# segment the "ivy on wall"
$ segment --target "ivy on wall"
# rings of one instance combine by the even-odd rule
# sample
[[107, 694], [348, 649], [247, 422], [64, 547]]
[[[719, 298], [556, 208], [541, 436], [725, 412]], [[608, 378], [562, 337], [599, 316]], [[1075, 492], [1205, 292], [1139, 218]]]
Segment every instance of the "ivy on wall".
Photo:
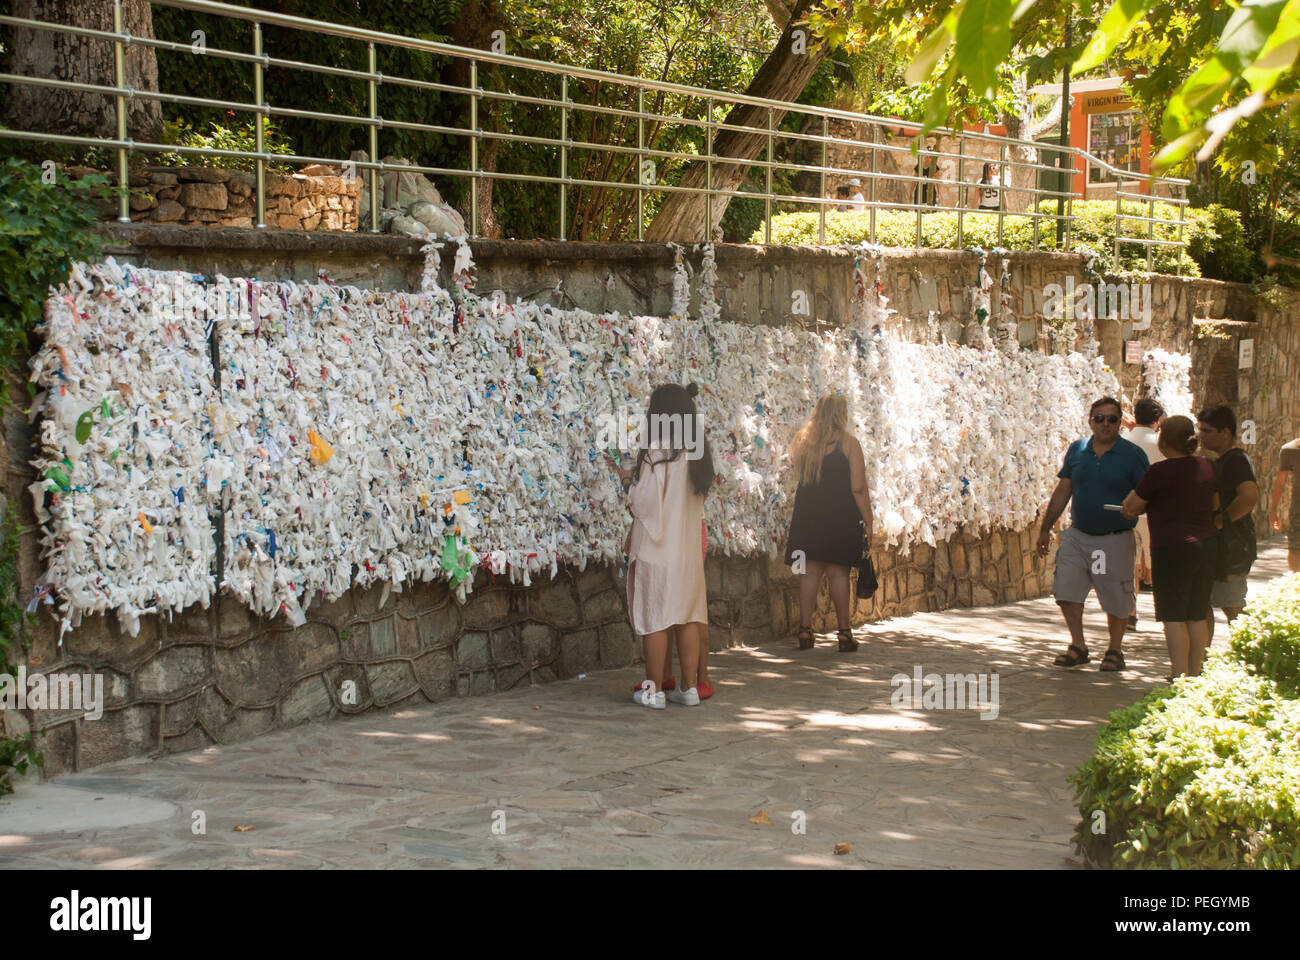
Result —
[[[10, 393], [8, 378], [23, 367], [29, 352], [28, 335], [40, 318], [50, 287], [66, 281], [71, 261], [98, 256], [100, 239], [89, 229], [98, 217], [94, 200], [109, 196], [104, 177], [88, 177], [75, 182], [61, 177], [54, 171], [11, 157], [0, 166], [0, 417], [8, 414], [15, 399]], [[15, 662], [23, 645], [27, 618], [18, 591], [18, 546], [21, 527], [15, 504], [6, 502], [0, 528], [0, 674], [15, 674]], [[0, 725], [0, 795], [12, 792], [11, 773], [24, 774], [31, 765], [43, 768], [44, 756], [35, 750], [30, 733], [11, 738]]]

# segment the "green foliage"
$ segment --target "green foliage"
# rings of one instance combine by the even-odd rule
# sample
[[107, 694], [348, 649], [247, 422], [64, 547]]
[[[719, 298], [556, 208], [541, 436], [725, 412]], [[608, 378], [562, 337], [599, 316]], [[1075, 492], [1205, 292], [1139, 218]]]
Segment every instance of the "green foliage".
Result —
[[[216, 150], [256, 151], [256, 121], [242, 121], [235, 119], [226, 126], [209, 120], [209, 132], [205, 134], [194, 131], [185, 119], [165, 122], [165, 141], [180, 146]], [[254, 160], [170, 152], [159, 155], [157, 163], [170, 166], [217, 166], [227, 169], [252, 171], [256, 168]], [[294, 154], [294, 149], [276, 125], [269, 121], [263, 121], [263, 144], [266, 152], [284, 155]], [[288, 164], [271, 162], [266, 165], [268, 170], [284, 173], [293, 172]]]
[[[21, 639], [27, 617], [17, 594], [18, 533], [20, 528], [15, 507], [10, 503], [0, 524], [0, 674], [15, 675], [14, 644]], [[7, 737], [0, 733], [0, 796], [13, 792], [12, 773], [24, 775], [32, 764], [40, 770], [44, 765], [44, 755], [36, 751], [30, 733], [19, 737]]]
[[[1076, 847], [1100, 864], [1124, 868], [1300, 868], [1300, 700], [1296, 699], [1300, 670], [1300, 575], [1276, 582], [1254, 599], [1234, 624], [1228, 650], [1211, 655], [1200, 677], [1179, 679], [1172, 687], [1154, 691], [1132, 706], [1113, 713], [1099, 735], [1092, 756], [1072, 777], [1082, 819], [1074, 835]], [[1095, 811], [1103, 813], [1105, 829], [1094, 834]]]
[[[1115, 204], [1111, 201], [1078, 201], [1073, 204], [1075, 220], [1071, 233], [1072, 248], [1088, 247], [1098, 254], [1096, 267], [1104, 273], [1146, 269], [1145, 249], [1133, 244], [1122, 244], [1120, 264], [1114, 264]], [[881, 210], [876, 215], [876, 242], [885, 247], [916, 247], [916, 213], [909, 211]], [[772, 242], [776, 244], [816, 244], [818, 234], [818, 214], [802, 212], [773, 216]], [[859, 211], [826, 213], [826, 240], [828, 244], [859, 243], [870, 240], [870, 213]], [[958, 249], [957, 212], [932, 212], [922, 214], [922, 248]], [[1213, 222], [1232, 212], [1189, 210], [1183, 237], [1189, 241], [1189, 251], [1220, 252]], [[990, 249], [998, 246], [997, 214], [968, 211], [963, 213], [961, 247]], [[1014, 250], [1035, 250], [1032, 219], [1024, 215], [1005, 215], [1001, 247]], [[1155, 272], [1174, 273], [1177, 266], [1173, 247], [1157, 246], [1153, 262]], [[1055, 220], [1040, 218], [1037, 249], [1056, 249]], [[1156, 202], [1153, 216], [1163, 219], [1178, 219], [1178, 209], [1172, 205]], [[1184, 253], [1181, 267], [1184, 275], [1201, 276], [1198, 261]], [[1177, 239], [1177, 225], [1156, 224], [1155, 237], [1162, 239]], [[1134, 215], [1147, 215], [1146, 204], [1125, 201], [1123, 212]], [[1044, 200], [1038, 206], [1039, 213], [1055, 214], [1056, 201]], [[1125, 235], [1139, 235], [1132, 222], [1124, 222]], [[749, 242], [764, 242], [761, 223]], [[1222, 257], [1239, 255], [1230, 251]]]
[[[98, 216], [93, 200], [110, 197], [105, 178], [91, 175], [75, 182], [60, 174], [51, 184], [43, 183], [41, 167], [12, 157], [0, 166], [0, 362], [9, 370], [15, 370], [26, 355], [28, 332], [39, 322], [49, 287], [65, 281], [71, 261], [94, 258], [100, 246], [98, 238], [89, 229]], [[0, 404], [7, 398], [7, 384], [0, 379]]]
[[[771, 50], [779, 34], [761, 2], [750, 0], [723, 8], [705, 0], [678, 0], [650, 6], [634, 0], [560, 0], [543, 8], [521, 0], [503, 0], [498, 6], [506, 25], [508, 52], [526, 57], [723, 91], [743, 91]], [[568, 240], [618, 240], [636, 237], [636, 193], [633, 189], [575, 186], [568, 191]], [[494, 208], [506, 237], [556, 237], [559, 223], [559, 185], [498, 181], [494, 188]], [[573, 178], [633, 184], [639, 181], [638, 157], [631, 153], [576, 147], [569, 150], [568, 171]], [[503, 99], [493, 104], [485, 128], [560, 139], [560, 111]], [[579, 143], [635, 145], [638, 141], [638, 122], [627, 117], [576, 109], [569, 115], [569, 138]], [[705, 131], [699, 126], [665, 120], [646, 122], [643, 132], [647, 149], [699, 156], [706, 152]], [[495, 159], [499, 170], [532, 175], [558, 176], [561, 168], [558, 148], [503, 142]], [[559, 76], [495, 67], [480, 76], [485, 88], [559, 100]], [[618, 110], [636, 110], [637, 97], [634, 89], [570, 78], [567, 95], [575, 103]], [[709, 104], [702, 99], [646, 90], [644, 101], [648, 113], [703, 121]], [[689, 161], [653, 156], [655, 184], [675, 184]], [[642, 224], [649, 224], [662, 202], [664, 193], [646, 192]], [[730, 224], [754, 216], [743, 204], [723, 221], [724, 234]], [[725, 120], [726, 108], [715, 103], [712, 120]], [[761, 177], [751, 176], [749, 189], [761, 188]], [[781, 128], [791, 129], [797, 118], [788, 115]]]
[[1231, 654], [1258, 675], [1270, 678], [1287, 697], [1300, 699], [1300, 576], [1294, 575], [1270, 584], [1256, 596], [1240, 617], [1234, 621], [1230, 641]]
[[[152, 13], [156, 36], [184, 44], [183, 51], [157, 51], [160, 90], [246, 104], [254, 101], [252, 65], [246, 62], [191, 52], [191, 34], [196, 29], [204, 30], [207, 48], [252, 53], [253, 26], [250, 22], [194, 13], [188, 10], [158, 6]], [[445, 42], [445, 28], [456, 20], [463, 0], [375, 0], [363, 4], [347, 0], [319, 0], [307, 10], [291, 0], [241, 4], [327, 21]], [[355, 117], [369, 116], [368, 86], [365, 81], [273, 66], [265, 70], [264, 85], [267, 101], [277, 106]], [[369, 67], [365, 42], [278, 27], [263, 26], [263, 49], [270, 57], [361, 71]], [[345, 161], [353, 150], [369, 149], [368, 132], [363, 125], [285, 116], [278, 121], [280, 135], [299, 155]], [[449, 125], [464, 108], [465, 98], [403, 85], [382, 84], [379, 93], [379, 113], [387, 120]], [[434, 160], [449, 166], [466, 166], [455, 161], [468, 147], [441, 135], [385, 127], [380, 134], [380, 153], [402, 155], [421, 162]], [[378, 45], [378, 68], [381, 73], [432, 82], [445, 82], [446, 59], [417, 51]], [[210, 123], [231, 127], [226, 110], [186, 105], [168, 112], [194, 131], [207, 130]], [[251, 126], [252, 113], [239, 116]]]
[[1189, 220], [1195, 221], [1199, 226], [1188, 232], [1188, 253], [1200, 265], [1202, 276], [1228, 281], [1249, 282], [1256, 276], [1258, 265], [1254, 252], [1248, 245], [1239, 213], [1220, 204], [1211, 204], [1206, 207], [1189, 211]]
[[[43, 183], [41, 168], [11, 156], [0, 168], [0, 353], [6, 374], [17, 370], [28, 352], [28, 334], [40, 319], [50, 286], [64, 282], [72, 261], [93, 259], [99, 253], [100, 241], [89, 229], [98, 217], [94, 200], [108, 197], [105, 178], [93, 175], [74, 182], [59, 174], [53, 183]], [[17, 646], [21, 646], [25, 615], [18, 593], [17, 565], [19, 524], [15, 509], [10, 503], [0, 526], [0, 673], [13, 673]], [[43, 756], [35, 751], [30, 735], [15, 739], [0, 738], [0, 794], [11, 792], [10, 770], [25, 774], [30, 765], [43, 766]], [[7, 382], [0, 378], [0, 410], [8, 404]]]
[[[1300, 5], [1281, 0], [1253, 0], [1226, 12], [1222, 0], [1198, 0], [1177, 4], [1162, 0], [1130, 0], [1104, 4], [1090, 0], [1042, 0], [1014, 3], [1010, 0], [930, 0], [880, 0], [871, 4], [826, 0], [811, 21], [815, 30], [842, 43], [886, 42], [906, 46], [912, 53], [907, 82], [934, 84], [924, 119], [927, 127], [940, 125], [974, 100], [993, 98], [997, 65], [1009, 60], [1033, 82], [1058, 74], [1068, 64], [1076, 76], [1118, 61], [1128, 76], [1145, 75], [1149, 81], [1139, 97], [1159, 90], [1160, 129], [1168, 145], [1156, 157], [1157, 166], [1175, 167], [1204, 143], [1209, 154], [1236, 120], [1289, 101], [1297, 86], [1296, 50], [1300, 42]], [[1060, 43], [1067, 21], [1074, 26], [1070, 46]], [[967, 83], [969, 95], [960, 92], [960, 81]]]

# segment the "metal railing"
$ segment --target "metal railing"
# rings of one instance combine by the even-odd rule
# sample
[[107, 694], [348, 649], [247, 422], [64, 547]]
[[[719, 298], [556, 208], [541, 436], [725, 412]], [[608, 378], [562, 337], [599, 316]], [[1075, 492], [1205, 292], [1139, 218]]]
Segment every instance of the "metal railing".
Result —
[[[252, 53], [206, 47], [202, 55], [249, 63], [253, 76], [253, 103], [129, 88], [124, 55], [130, 45], [148, 46], [159, 52], [191, 54], [191, 45], [126, 32], [121, 0], [116, 0], [113, 31], [0, 16], [0, 23], [21, 28], [68, 32], [113, 43], [115, 80], [113, 87], [47, 77], [0, 74], [0, 81], [103, 94], [115, 104], [115, 139], [4, 129], [0, 137], [115, 150], [121, 220], [129, 221], [129, 160], [134, 153], [165, 153], [251, 160], [255, 170], [255, 224], [265, 228], [267, 163], [324, 164], [362, 170], [368, 190], [370, 231], [380, 229], [380, 174], [399, 167], [379, 160], [383, 128], [444, 135], [469, 141], [465, 168], [402, 164], [399, 170], [468, 180], [468, 232], [476, 237], [482, 222], [477, 184], [484, 179], [552, 185], [559, 193], [558, 238], [566, 239], [572, 190], [635, 191], [636, 240], [644, 240], [647, 200], [655, 194], [706, 193], [700, 239], [713, 238], [715, 201], [724, 197], [763, 202], [763, 239], [770, 244], [774, 205], [817, 210], [817, 242], [826, 243], [827, 214], [846, 208], [868, 213], [868, 239], [875, 244], [881, 215], [900, 211], [914, 216], [915, 246], [922, 246], [926, 214], [956, 213], [956, 247], [965, 247], [967, 218], [993, 216], [968, 202], [982, 184], [967, 178], [968, 164], [989, 162], [996, 170], [996, 243], [1003, 246], [1010, 221], [1029, 220], [1032, 248], [1054, 247], [1061, 232], [1067, 249], [1075, 222], [1073, 181], [1094, 165], [1116, 178], [1115, 264], [1123, 244], [1144, 245], [1150, 271], [1157, 246], [1175, 247], [1175, 258], [1181, 261], [1188, 181], [1119, 170], [1079, 149], [968, 131], [935, 130], [932, 134], [953, 140], [956, 152], [886, 142], [881, 132], [919, 135], [919, 124], [836, 109], [801, 105], [558, 64], [205, 0], [158, 0], [153, 4], [244, 21], [251, 27]], [[258, 118], [253, 152], [138, 141], [128, 138], [127, 107], [133, 98], [246, 113]], [[364, 117], [278, 106], [265, 94], [265, 72], [273, 67], [365, 82], [369, 109]], [[263, 123], [276, 116], [364, 126], [369, 136], [365, 161], [267, 152]], [[269, 25], [366, 43], [367, 70], [282, 59], [266, 52], [262, 30]], [[385, 119], [381, 111], [382, 87], [397, 86], [466, 97], [465, 127]], [[467, 63], [468, 87], [379, 72], [377, 52], [381, 48], [407, 48]], [[559, 111], [560, 137], [530, 136], [480, 127], [482, 102], [506, 101]], [[556, 175], [482, 169], [480, 145], [493, 140], [559, 151]], [[560, 99], [483, 88], [478, 69], [485, 65], [559, 76]], [[574, 141], [572, 116], [583, 111], [636, 122], [636, 143]], [[618, 178], [572, 177], [568, 162], [575, 151], [606, 152], [632, 160]], [[635, 93], [636, 109], [571, 100], [568, 89], [575, 78]], [[704, 155], [648, 144], [647, 124], [702, 130]], [[647, 162], [704, 163], [704, 187], [662, 182], [643, 176]], [[752, 160], [714, 154], [717, 132], [756, 134], [766, 141]], [[775, 192], [772, 175], [780, 170], [818, 182], [819, 195]], [[719, 107], [754, 107], [767, 118], [761, 127], [715, 120]], [[828, 177], [857, 178], [867, 191], [861, 200], [828, 197]], [[682, 99], [678, 112], [646, 110], [646, 92]], [[779, 158], [778, 146], [817, 150], [818, 163]], [[1179, 210], [1178, 220], [1155, 216], [1156, 188]], [[716, 168], [743, 168], [740, 184], [725, 187], [714, 176]], [[808, 118], [800, 130], [778, 129], [778, 118], [793, 114]], [[869, 131], [866, 137], [833, 136], [831, 122]], [[1124, 199], [1147, 202], [1145, 217], [1122, 210]], [[754, 169], [761, 173], [764, 189], [739, 189]], [[1156, 238], [1156, 224], [1177, 226], [1177, 240]], [[1068, 158], [1060, 167], [1039, 161], [1040, 151]], [[1066, 178], [1060, 190], [1039, 185], [1039, 178]], [[1130, 224], [1146, 225], [1146, 237], [1125, 233]], [[943, 161], [954, 172], [951, 179], [935, 177]], [[851, 158], [833, 166], [830, 150]], [[1056, 200], [1057, 211], [1043, 210], [1042, 200]], [[940, 191], [952, 193], [952, 203], [939, 203]], [[1008, 199], [1029, 199], [1010, 210]]]

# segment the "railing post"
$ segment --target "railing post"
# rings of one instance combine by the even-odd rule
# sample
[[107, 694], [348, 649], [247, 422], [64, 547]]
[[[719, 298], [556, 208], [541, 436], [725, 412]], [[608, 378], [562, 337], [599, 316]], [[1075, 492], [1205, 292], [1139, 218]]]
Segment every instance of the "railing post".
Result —
[[[368, 57], [369, 71], [372, 75], [369, 81], [369, 116], [372, 122], [369, 128], [370, 155], [373, 162], [379, 163], [378, 126], [374, 121], [378, 120], [377, 101], [377, 81], [373, 78], [377, 71], [377, 54], [375, 44], [371, 41], [368, 45]], [[369, 188], [371, 233], [379, 233], [379, 193], [382, 183], [379, 168], [372, 168], [368, 171], [370, 190]]]
[[[1154, 198], [1150, 193], [1150, 187], [1148, 184], [1148, 241], [1154, 240]], [[1155, 246], [1153, 242], [1148, 242], [1147, 247], [1147, 273], [1153, 273], [1153, 253]]]
[[568, 182], [568, 150], [568, 73], [560, 75], [560, 103], [564, 104], [560, 109], [560, 239], [568, 239]]
[[[822, 132], [821, 167], [823, 168], [820, 177], [820, 200], [825, 201], [827, 193], [827, 176], [824, 168], [828, 165], [828, 146], [827, 139], [829, 135], [829, 118], [823, 115]], [[819, 218], [819, 244], [825, 245], [826, 241], [825, 223], [826, 213], [826, 206], [824, 202], [818, 204]]]
[[[1178, 228], [1178, 246], [1176, 250], [1176, 276], [1181, 276], [1181, 264], [1184, 247], [1184, 231], [1186, 202], [1178, 204], [1180, 217]], [[1186, 186], [1180, 186], [1180, 199], [1186, 201]]]
[[876, 148], [879, 141], [879, 127], [872, 123], [871, 128], [872, 145], [871, 154], [871, 177], [870, 192], [871, 204], [869, 214], [869, 240], [873, 245], [876, 241], [876, 219], [877, 211], [876, 207], [877, 193], [878, 152]]
[[255, 217], [257, 229], [266, 229], [266, 199], [265, 162], [261, 155], [265, 149], [264, 122], [264, 66], [261, 59], [264, 55], [263, 40], [260, 23], [253, 23], [253, 40], [254, 54], [258, 59], [254, 61], [254, 100], [258, 110], [256, 118], [255, 149], [258, 154], [255, 164]]
[[707, 123], [706, 128], [706, 198], [705, 231], [704, 242], [708, 244], [712, 240], [713, 187], [713, 98], [708, 98], [706, 102]]
[[[478, 81], [477, 60], [471, 60], [469, 65], [470, 69], [470, 125], [471, 129], [470, 158], [470, 237], [478, 237], [477, 228], [479, 223], [478, 200], [478, 175], [479, 171], [478, 148], [479, 133], [478, 122]], [[561, 210], [561, 226], [563, 235], [563, 204]]]
[[1003, 142], [1000, 147], [999, 173], [998, 177], [1000, 185], [999, 196], [999, 205], [997, 231], [998, 247], [1005, 247], [1004, 238], [1004, 222], [1006, 206], [1008, 180], [1006, 173], [1007, 145]]
[[[124, 19], [121, 0], [115, 0], [113, 9], [114, 31], [117, 36], [114, 41], [114, 54], [115, 84], [120, 90], [125, 87], [126, 79], [124, 57]], [[129, 193], [128, 149], [124, 146], [118, 146], [117, 153], [119, 208], [119, 222], [130, 223]], [[122, 143], [127, 140], [127, 111], [125, 94], [117, 93], [116, 100], [117, 139]]]
[[[1033, 174], [1034, 181], [1031, 190], [1032, 248], [1038, 251], [1040, 242], [1040, 228], [1039, 205], [1041, 201], [1041, 193], [1038, 184], [1040, 160], [1035, 163]], [[1036, 158], [1040, 158], [1041, 154], [1035, 153]]]
[[964, 210], [969, 201], [969, 193], [965, 199], [966, 203], [962, 202], [962, 191], [965, 184], [964, 173], [965, 145], [965, 139], [959, 135], [958, 140], [959, 152], [957, 182], [957, 249], [964, 249]]
[[773, 185], [774, 123], [774, 110], [769, 107], [767, 112], [768, 130], [766, 158], [768, 164], [766, 169], [765, 210], [764, 214], [765, 224], [765, 244], [771, 244], [772, 196]]
[[644, 168], [645, 156], [644, 87], [638, 87], [637, 91], [638, 155], [636, 177], [637, 188], [636, 197], [636, 215], [637, 227], [636, 234], [638, 242], [644, 241]]
[[1114, 249], [1113, 253], [1114, 261], [1113, 271], [1118, 273], [1121, 268], [1120, 261], [1120, 247], [1122, 204], [1121, 194], [1122, 190], [1122, 180], [1116, 177], [1116, 210], [1114, 230]]
[[[915, 247], [919, 249], [923, 246], [922, 209], [926, 195], [926, 180], [930, 179], [925, 176], [926, 166], [925, 162], [926, 152], [925, 146], [922, 141], [918, 146], [918, 162], [917, 169], [918, 179], [914, 186], [914, 201], [916, 205]], [[918, 141], [920, 138], [920, 130], [917, 131]]]

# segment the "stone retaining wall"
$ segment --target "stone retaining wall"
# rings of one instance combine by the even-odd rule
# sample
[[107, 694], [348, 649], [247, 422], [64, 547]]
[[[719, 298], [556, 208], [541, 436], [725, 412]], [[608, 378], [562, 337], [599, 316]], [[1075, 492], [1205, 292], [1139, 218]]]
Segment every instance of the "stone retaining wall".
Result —
[[[255, 226], [255, 179], [252, 173], [212, 167], [170, 167], [160, 166], [129, 173], [131, 220], [156, 224], [250, 228]], [[357, 230], [358, 202], [362, 184], [359, 177], [346, 182], [334, 168], [315, 163], [292, 175], [266, 173], [266, 220], [268, 226], [294, 230]], [[117, 175], [74, 166], [65, 172], [76, 179], [92, 172], [107, 176], [110, 183], [117, 184]], [[115, 218], [119, 212], [116, 198], [100, 204], [102, 215]]]
[[[258, 618], [228, 597], [169, 621], [144, 617], [139, 637], [124, 637], [114, 618], [89, 618], [59, 644], [57, 621], [42, 606], [27, 657], [28, 670], [102, 672], [110, 701], [102, 720], [42, 714], [36, 724], [51, 774], [139, 754], [168, 753], [238, 740], [298, 722], [402, 703], [486, 693], [626, 666], [640, 659], [640, 646], [629, 627], [619, 571], [589, 566], [525, 588], [478, 577], [468, 603], [460, 608], [442, 584], [419, 585], [383, 600], [382, 587], [354, 591], [332, 604], [310, 608], [307, 625], [296, 630]], [[103, 227], [118, 260], [200, 273], [314, 279], [322, 268], [336, 281], [383, 289], [415, 289], [422, 263], [416, 241], [335, 233], [111, 225]], [[1196, 347], [1194, 319], [1221, 319], [1232, 348], [1247, 333], [1255, 339], [1255, 368], [1241, 373], [1251, 395], [1241, 413], [1257, 420], [1257, 444], [1251, 449], [1266, 496], [1276, 472], [1276, 446], [1300, 432], [1300, 339], [1296, 327], [1300, 299], [1293, 296], [1279, 310], [1255, 306], [1244, 286], [1156, 276], [1151, 329], [1137, 335], [1146, 344], [1192, 353], [1202, 367], [1210, 354]], [[874, 553], [882, 588], [871, 601], [854, 601], [854, 621], [1042, 596], [1051, 589], [1052, 560], [1034, 557], [1035, 526], [1025, 530], [961, 531], [937, 547], [916, 546], [908, 557], [878, 545]], [[673, 254], [664, 246], [475, 242], [480, 291], [578, 302], [590, 308], [667, 313]], [[842, 250], [724, 246], [717, 251], [724, 320], [784, 324], [790, 289], [813, 290], [817, 321], [838, 324], [846, 318], [852, 258]], [[711, 645], [716, 648], [789, 637], [797, 623], [797, 580], [775, 557], [728, 558], [711, 554], [706, 564]], [[929, 310], [952, 339], [964, 337], [976, 260], [970, 253], [890, 250], [884, 257], [884, 292], [907, 319], [893, 321], [895, 332], [913, 339], [930, 337]], [[9, 410], [0, 455], [8, 499], [18, 503], [25, 531], [20, 541], [19, 580], [24, 597], [40, 573], [27, 465], [33, 429], [19, 409]], [[1077, 255], [1013, 253], [1012, 284], [1023, 346], [1049, 347], [1051, 328], [1041, 317], [1042, 287], [1083, 269]], [[1117, 321], [1101, 321], [1097, 337], [1129, 396], [1136, 396], [1140, 367], [1122, 364], [1122, 340], [1133, 332]], [[815, 626], [833, 630], [834, 615], [823, 587]], [[22, 730], [33, 715], [5, 713], [4, 724]], [[1197, 365], [1192, 385], [1204, 392], [1209, 382]], [[1263, 529], [1266, 501], [1255, 514]]]

